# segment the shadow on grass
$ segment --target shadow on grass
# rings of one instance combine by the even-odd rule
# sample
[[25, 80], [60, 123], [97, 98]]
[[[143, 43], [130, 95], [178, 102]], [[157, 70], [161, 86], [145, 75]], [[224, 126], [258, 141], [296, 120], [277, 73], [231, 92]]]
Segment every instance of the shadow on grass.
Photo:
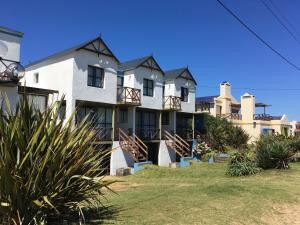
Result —
[[100, 225], [104, 223], [107, 224], [114, 224], [118, 214], [122, 211], [119, 207], [112, 205], [110, 206], [106, 206], [98, 209], [94, 208], [86, 209], [82, 210], [82, 212], [84, 216], [84, 221], [80, 219], [80, 215], [79, 217], [78, 211], [73, 211], [64, 213], [60, 215], [52, 215], [47, 218], [47, 224], [56, 225], [75, 225], [79, 224], [94, 225]]

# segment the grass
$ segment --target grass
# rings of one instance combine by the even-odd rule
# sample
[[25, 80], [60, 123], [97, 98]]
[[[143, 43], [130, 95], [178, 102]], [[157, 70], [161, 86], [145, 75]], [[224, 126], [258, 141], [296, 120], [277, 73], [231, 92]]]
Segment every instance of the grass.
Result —
[[117, 183], [112, 187], [119, 195], [111, 194], [108, 198], [109, 204], [117, 207], [121, 210], [117, 217], [112, 221], [106, 223], [121, 224], [217, 224], [223, 225], [230, 224], [299, 224], [300, 218], [300, 163], [293, 163], [290, 170], [269, 170], [256, 175], [245, 177], [229, 177], [225, 175], [226, 165], [221, 163], [210, 165], [204, 163], [202, 164], [196, 164], [188, 168], [174, 169], [150, 166], [134, 175], [120, 178], [116, 178], [122, 182]]

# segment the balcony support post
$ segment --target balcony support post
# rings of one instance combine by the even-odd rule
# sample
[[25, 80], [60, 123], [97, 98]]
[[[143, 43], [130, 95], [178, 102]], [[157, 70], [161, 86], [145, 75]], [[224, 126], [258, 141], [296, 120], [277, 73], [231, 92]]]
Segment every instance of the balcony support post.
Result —
[[116, 108], [117, 107], [113, 106], [112, 111], [112, 135], [111, 133], [112, 137], [112, 141], [116, 140], [115, 139], [115, 135], [116, 123], [115, 124], [116, 118]]
[[192, 114], [192, 139], [196, 138], [195, 137], [195, 116], [196, 115]]
[[163, 112], [159, 111], [159, 140], [161, 140], [162, 134], [162, 113]]
[[134, 107], [136, 106], [132, 107], [132, 132], [134, 136], [136, 133], [136, 107]]

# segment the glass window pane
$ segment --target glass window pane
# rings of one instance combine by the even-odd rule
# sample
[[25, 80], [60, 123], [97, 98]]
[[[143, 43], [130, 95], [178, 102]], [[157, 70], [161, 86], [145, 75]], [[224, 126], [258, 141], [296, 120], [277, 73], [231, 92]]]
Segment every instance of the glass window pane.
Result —
[[149, 83], [148, 87], [151, 88], [153, 88], [153, 82], [154, 81], [150, 80], [147, 82]]
[[111, 124], [112, 122], [112, 109], [108, 108], [106, 110], [106, 121], [104, 122]]

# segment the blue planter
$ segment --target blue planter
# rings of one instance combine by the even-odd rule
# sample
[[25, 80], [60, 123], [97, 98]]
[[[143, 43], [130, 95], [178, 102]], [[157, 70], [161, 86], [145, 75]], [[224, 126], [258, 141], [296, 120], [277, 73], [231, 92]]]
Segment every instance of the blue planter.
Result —
[[191, 166], [190, 165], [190, 161], [193, 160], [193, 157], [182, 157], [180, 160], [180, 168], [187, 167]]
[[143, 169], [143, 166], [148, 165], [152, 165], [152, 161], [145, 161], [147, 162], [142, 162], [134, 163], [134, 173], [135, 173]]
[[208, 159], [208, 163], [211, 164], [215, 163], [214, 162], [214, 157], [212, 156], [211, 155]]

